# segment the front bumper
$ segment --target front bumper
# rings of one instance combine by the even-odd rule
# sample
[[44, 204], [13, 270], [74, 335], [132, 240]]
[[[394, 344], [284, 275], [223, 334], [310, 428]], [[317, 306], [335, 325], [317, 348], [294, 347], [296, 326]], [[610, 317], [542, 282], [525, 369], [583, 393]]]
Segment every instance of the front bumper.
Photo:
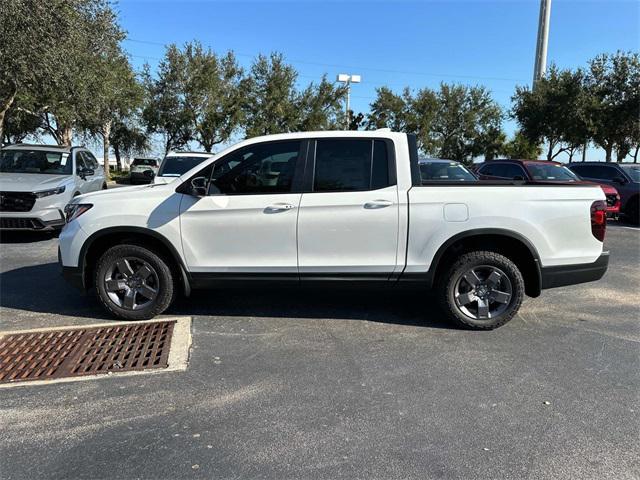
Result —
[[609, 252], [605, 251], [601, 255], [595, 262], [587, 264], [581, 264], [565, 265], [541, 268], [542, 289], [546, 289], [589, 282], [595, 281], [601, 279], [607, 271], [609, 260]]
[[7, 231], [49, 231], [61, 229], [65, 224], [65, 220], [63, 215], [60, 211], [60, 218], [49, 220], [36, 216], [20, 216], [14, 215], [10, 216], [0, 215], [0, 230]]
[[81, 267], [69, 267], [63, 265], [60, 247], [58, 247], [58, 263], [61, 269], [61, 273], [64, 279], [73, 286], [79, 289], [84, 291], [85, 289], [83, 272]]

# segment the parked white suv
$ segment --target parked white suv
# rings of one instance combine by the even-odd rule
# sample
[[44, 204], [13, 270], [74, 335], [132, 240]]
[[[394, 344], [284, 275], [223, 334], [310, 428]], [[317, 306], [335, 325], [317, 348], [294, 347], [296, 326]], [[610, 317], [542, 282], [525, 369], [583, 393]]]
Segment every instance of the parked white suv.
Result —
[[65, 223], [64, 208], [74, 196], [107, 188], [103, 170], [92, 153], [86, 148], [18, 144], [0, 149], [0, 230], [51, 230], [61, 228]]
[[164, 158], [161, 163], [157, 174], [154, 178], [154, 183], [166, 183], [184, 174], [203, 162], [208, 158], [209, 158], [214, 154], [203, 152], [169, 152]]
[[608, 252], [602, 252], [606, 221], [604, 195], [599, 185], [525, 184], [509, 181], [486, 182], [430, 181], [421, 179], [415, 136], [386, 131], [316, 132], [276, 135], [247, 140], [225, 150], [170, 183], [120, 189], [80, 196], [68, 206], [68, 222], [60, 236], [60, 259], [65, 277], [85, 289], [95, 287], [99, 301], [114, 315], [126, 319], [147, 319], [165, 311], [180, 290], [188, 295], [191, 289], [231, 285], [238, 282], [281, 281], [297, 284], [380, 284], [390, 289], [410, 284], [422, 291], [434, 286], [444, 311], [452, 320], [472, 328], [491, 329], [506, 323], [516, 314], [525, 295], [538, 296], [542, 289], [595, 280], [603, 276], [608, 266]]

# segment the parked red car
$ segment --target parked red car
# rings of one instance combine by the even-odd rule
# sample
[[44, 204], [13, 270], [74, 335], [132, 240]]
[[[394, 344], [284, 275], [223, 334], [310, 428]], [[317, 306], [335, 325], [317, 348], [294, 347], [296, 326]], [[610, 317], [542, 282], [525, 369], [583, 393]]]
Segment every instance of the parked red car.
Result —
[[[476, 171], [481, 180], [520, 180], [532, 183], [570, 182], [593, 183], [582, 180], [578, 175], [561, 163], [552, 161], [536, 160], [494, 160], [477, 165]], [[607, 205], [607, 216], [617, 218], [620, 212], [620, 196], [615, 188], [607, 184], [599, 183], [605, 194]]]

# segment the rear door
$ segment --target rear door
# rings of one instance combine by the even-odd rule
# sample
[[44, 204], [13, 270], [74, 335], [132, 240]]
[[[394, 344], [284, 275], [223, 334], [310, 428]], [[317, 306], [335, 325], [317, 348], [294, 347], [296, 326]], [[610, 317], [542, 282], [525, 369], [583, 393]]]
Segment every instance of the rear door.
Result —
[[300, 184], [295, 172], [301, 173], [307, 142], [292, 140], [253, 144], [230, 153], [219, 159], [197, 175], [210, 177], [208, 195], [203, 197], [184, 195], [180, 208], [183, 249], [189, 271], [214, 276], [243, 276], [260, 278], [260, 274], [279, 275], [297, 278], [297, 260], [296, 223], [301, 195]]
[[298, 246], [299, 268], [302, 279], [343, 274], [354, 277], [365, 276], [386, 279], [395, 270], [398, 248], [399, 208], [393, 142], [380, 139], [357, 139], [323, 138], [312, 141], [305, 179], [308, 191], [302, 195], [298, 223]]

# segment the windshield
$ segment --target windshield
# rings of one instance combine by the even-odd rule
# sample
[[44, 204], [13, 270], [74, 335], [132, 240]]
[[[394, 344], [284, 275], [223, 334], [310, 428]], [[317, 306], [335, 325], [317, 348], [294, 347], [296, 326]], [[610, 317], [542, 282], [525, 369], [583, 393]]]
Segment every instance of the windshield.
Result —
[[69, 158], [69, 154], [65, 152], [59, 152], [39, 150], [31, 150], [21, 149], [19, 150], [2, 150], [0, 153], [0, 172], [7, 173], [26, 173], [68, 175], [72, 174], [72, 166]]
[[131, 165], [134, 166], [150, 166], [154, 167], [157, 166], [157, 161], [154, 159], [134, 159], [134, 160]]
[[556, 164], [528, 163], [526, 166], [529, 173], [532, 178], [537, 181], [552, 181], [573, 182], [581, 180], [577, 175], [565, 166]]
[[476, 177], [461, 164], [454, 162], [447, 163], [443, 162], [434, 162], [430, 163], [421, 163], [419, 164], [422, 181], [475, 181]]
[[197, 156], [167, 156], [162, 163], [158, 176], [177, 177], [187, 172], [207, 159], [207, 157]]
[[640, 183], [640, 165], [621, 165], [621, 166], [627, 174], [632, 180], [632, 181], [636, 183]]

